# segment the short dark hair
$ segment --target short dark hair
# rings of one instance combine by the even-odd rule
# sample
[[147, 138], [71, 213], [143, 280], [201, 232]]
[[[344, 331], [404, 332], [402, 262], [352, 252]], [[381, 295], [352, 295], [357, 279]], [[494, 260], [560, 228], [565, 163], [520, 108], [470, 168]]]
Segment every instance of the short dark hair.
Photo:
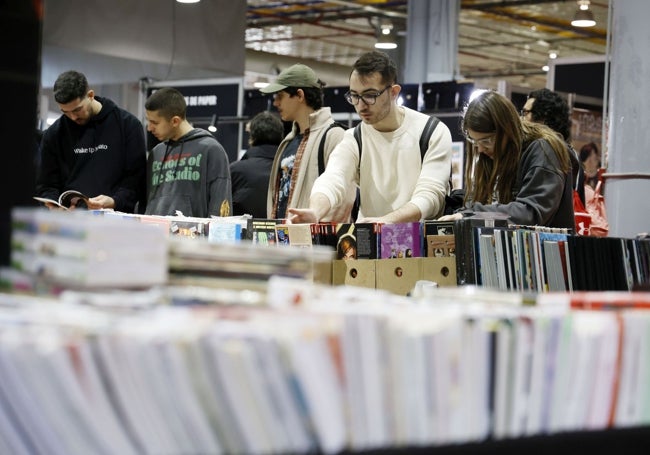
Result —
[[383, 82], [387, 84], [395, 84], [397, 80], [397, 67], [393, 60], [385, 53], [380, 51], [370, 51], [361, 55], [354, 64], [352, 72], [356, 71], [363, 79], [370, 76], [374, 73], [380, 73]]
[[[289, 94], [290, 98], [296, 95], [298, 89], [302, 90], [304, 94], [306, 104], [315, 110], [319, 110], [323, 105], [323, 90], [318, 88], [310, 87], [288, 87], [282, 91]], [[320, 81], [323, 87], [325, 84]]]
[[73, 70], [69, 70], [59, 75], [56, 80], [53, 87], [54, 98], [57, 103], [62, 104], [66, 104], [79, 98], [84, 98], [87, 94], [89, 90], [89, 87], [87, 79], [84, 74]]
[[284, 134], [284, 127], [282, 122], [278, 116], [268, 111], [263, 111], [253, 117], [249, 124], [250, 134], [250, 145], [279, 145], [283, 138]]
[[186, 117], [186, 107], [187, 107], [185, 99], [181, 92], [174, 88], [168, 87], [164, 87], [153, 92], [145, 102], [145, 109], [148, 111], [158, 111], [159, 115], [168, 120], [175, 116], [185, 119]]
[[543, 123], [553, 130], [561, 134], [565, 141], [569, 142], [571, 127], [570, 110], [566, 101], [557, 93], [545, 88], [530, 92], [528, 98], [534, 98], [535, 100], [530, 111], [532, 120], [535, 122]]
[[581, 162], [583, 163], [590, 157], [592, 153], [597, 155], [595, 156], [599, 156], [599, 151], [597, 146], [594, 142], [590, 142], [588, 143], [583, 145], [580, 150], [579, 157]]

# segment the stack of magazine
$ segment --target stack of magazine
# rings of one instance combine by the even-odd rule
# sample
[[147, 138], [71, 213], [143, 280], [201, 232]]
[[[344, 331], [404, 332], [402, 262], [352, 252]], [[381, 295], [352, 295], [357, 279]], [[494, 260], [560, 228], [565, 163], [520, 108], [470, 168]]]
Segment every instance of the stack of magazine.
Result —
[[538, 294], [536, 305], [526, 306], [522, 296], [470, 287], [434, 290], [415, 304], [405, 297], [349, 287], [318, 287], [304, 280], [276, 277], [269, 282], [269, 307], [143, 305], [138, 311], [110, 311], [131, 297], [126, 293], [104, 295], [102, 307], [87, 305], [88, 298], [49, 299], [0, 294], [0, 448], [3, 453], [102, 454], [334, 453], [400, 447], [433, 446], [567, 432], [648, 425], [650, 355], [646, 351], [650, 337], [650, 293]]
[[167, 245], [164, 232], [146, 225], [98, 215], [88, 211], [62, 212], [31, 208], [15, 208], [12, 213], [11, 261], [13, 268], [50, 283], [73, 287], [125, 288], [154, 286], [167, 283]]

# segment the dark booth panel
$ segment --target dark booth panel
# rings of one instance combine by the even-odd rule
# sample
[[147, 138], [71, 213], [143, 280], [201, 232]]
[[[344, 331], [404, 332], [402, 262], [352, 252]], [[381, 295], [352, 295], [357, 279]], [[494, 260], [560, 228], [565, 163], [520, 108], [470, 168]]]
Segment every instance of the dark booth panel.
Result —
[[264, 111], [277, 111], [273, 105], [273, 96], [269, 94], [264, 94], [256, 89], [246, 89], [244, 92], [244, 98], [243, 115], [246, 117], [251, 118], [257, 114]]
[[454, 81], [446, 81], [444, 82], [438, 82], [422, 83], [422, 90], [425, 110], [435, 112], [439, 111], [446, 112], [454, 111], [459, 109], [458, 98], [457, 83]]
[[332, 113], [354, 113], [355, 111], [354, 106], [350, 104], [345, 100], [344, 95], [350, 88], [347, 86], [338, 86], [336, 87], [325, 87], [323, 90], [324, 99], [322, 104], [331, 108]]
[[420, 91], [420, 87], [419, 84], [401, 84], [401, 90], [400, 95], [403, 101], [403, 105], [409, 108], [414, 110], [418, 110], [418, 99]]
[[[225, 149], [230, 161], [236, 160], [238, 155], [239, 126], [238, 122], [224, 122], [223, 118], [237, 118], [238, 110], [238, 104], [239, 84], [234, 83], [230, 84], [215, 84], [180, 86], [173, 86], [184, 95], [187, 104], [186, 115], [187, 120], [196, 127], [207, 129], [212, 119], [216, 120], [217, 131], [213, 134]], [[147, 132], [147, 149], [150, 150], [160, 142], [154, 136]], [[159, 87], [151, 87], [146, 90], [148, 96]]]

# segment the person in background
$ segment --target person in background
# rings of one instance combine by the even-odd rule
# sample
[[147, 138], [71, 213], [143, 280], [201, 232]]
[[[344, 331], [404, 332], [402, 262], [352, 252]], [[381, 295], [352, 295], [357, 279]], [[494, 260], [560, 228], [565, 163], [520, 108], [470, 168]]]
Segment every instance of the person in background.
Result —
[[267, 218], [267, 200], [266, 196], [269, 185], [269, 177], [274, 158], [278, 147], [284, 135], [284, 127], [282, 122], [276, 114], [266, 111], [258, 114], [251, 119], [247, 126], [249, 134], [249, 148], [239, 161], [234, 162], [230, 166], [232, 185], [233, 215], [241, 215], [248, 214], [256, 218]]
[[[286, 219], [288, 208], [301, 208], [308, 207], [312, 186], [319, 173], [318, 153], [321, 142], [325, 134], [323, 154], [324, 164], [327, 165], [331, 152], [343, 137], [344, 129], [339, 127], [329, 128], [334, 122], [330, 107], [323, 107], [323, 83], [309, 66], [296, 64], [280, 72], [275, 82], [259, 90], [264, 94], [273, 94], [274, 99], [273, 104], [278, 110], [283, 121], [293, 122], [292, 129], [279, 146], [271, 169], [267, 197], [267, 217], [274, 219]], [[339, 208], [342, 218], [348, 217], [356, 195], [353, 191]]]
[[521, 120], [512, 101], [493, 91], [485, 91], [471, 101], [464, 112], [462, 127], [467, 140], [467, 164], [465, 176], [466, 186], [465, 207], [455, 214], [443, 216], [440, 220], [452, 220], [476, 212], [496, 212], [509, 215], [510, 221], [520, 225], [534, 225], [574, 229], [574, 217], [570, 158], [565, 142], [552, 130], [544, 125]]
[[230, 216], [232, 201], [229, 161], [224, 148], [208, 131], [194, 127], [186, 120], [186, 102], [184, 96], [175, 88], [166, 87], [154, 91], [145, 102], [147, 129], [161, 142], [154, 147], [149, 156], [147, 181], [148, 199], [145, 214], [152, 215], [175, 215], [178, 210], [185, 216], [205, 218], [212, 216]]
[[565, 100], [557, 93], [545, 88], [529, 92], [528, 98], [521, 112], [522, 116], [525, 120], [544, 124], [561, 135], [567, 145], [571, 161], [572, 171], [573, 186], [576, 190], [583, 205], [585, 204], [584, 180], [585, 176], [576, 151], [571, 144], [571, 118], [569, 106]]
[[289, 209], [291, 223], [313, 223], [322, 220], [342, 221], [333, 210], [346, 201], [347, 194], [359, 187], [360, 195], [359, 222], [376, 222], [393, 223], [415, 221], [436, 217], [443, 213], [446, 195], [449, 187], [451, 163], [451, 135], [445, 123], [439, 122], [429, 141], [425, 157], [421, 156], [419, 140], [430, 116], [398, 105], [397, 101], [401, 88], [397, 83], [397, 67], [387, 54], [377, 51], [372, 51], [362, 55], [355, 63], [351, 72], [349, 90], [345, 96], [347, 101], [354, 106], [362, 121], [360, 126], [362, 150], [360, 150], [352, 129], [346, 131], [343, 141], [333, 151], [326, 170], [316, 181], [312, 190], [309, 209]]
[[44, 132], [40, 148], [40, 161], [36, 184], [36, 196], [57, 200], [60, 194], [67, 190], [76, 190], [90, 197], [86, 204], [89, 209], [114, 209], [118, 211], [132, 213], [136, 211], [138, 203], [143, 203], [145, 198], [146, 151], [144, 134], [141, 123], [135, 116], [120, 108], [110, 99], [98, 96], [89, 87], [85, 74], [71, 70], [58, 75], [53, 87], [54, 98], [63, 114]]
[[580, 161], [583, 167], [585, 176], [585, 184], [590, 186], [594, 190], [598, 182], [598, 172], [601, 166], [600, 156], [598, 148], [593, 141], [582, 146], [580, 153]]

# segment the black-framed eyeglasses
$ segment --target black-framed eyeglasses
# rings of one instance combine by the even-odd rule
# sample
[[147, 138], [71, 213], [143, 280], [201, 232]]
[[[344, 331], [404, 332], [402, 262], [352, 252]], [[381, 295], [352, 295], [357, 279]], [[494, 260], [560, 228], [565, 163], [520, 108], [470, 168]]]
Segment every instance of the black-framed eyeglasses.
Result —
[[496, 133], [494, 133], [487, 137], [479, 139], [472, 139], [469, 135], [465, 135], [467, 141], [471, 144], [476, 147], [480, 146], [486, 148], [492, 148], [495, 144], [495, 137]]
[[520, 112], [521, 117], [524, 117], [532, 112], [531, 110], [526, 109], [522, 109]]
[[353, 105], [358, 105], [361, 99], [367, 105], [374, 105], [376, 102], [378, 97], [382, 95], [386, 90], [392, 87], [392, 85], [387, 85], [383, 90], [376, 92], [366, 92], [362, 94], [353, 93], [349, 91], [344, 94], [344, 96], [347, 102]]

